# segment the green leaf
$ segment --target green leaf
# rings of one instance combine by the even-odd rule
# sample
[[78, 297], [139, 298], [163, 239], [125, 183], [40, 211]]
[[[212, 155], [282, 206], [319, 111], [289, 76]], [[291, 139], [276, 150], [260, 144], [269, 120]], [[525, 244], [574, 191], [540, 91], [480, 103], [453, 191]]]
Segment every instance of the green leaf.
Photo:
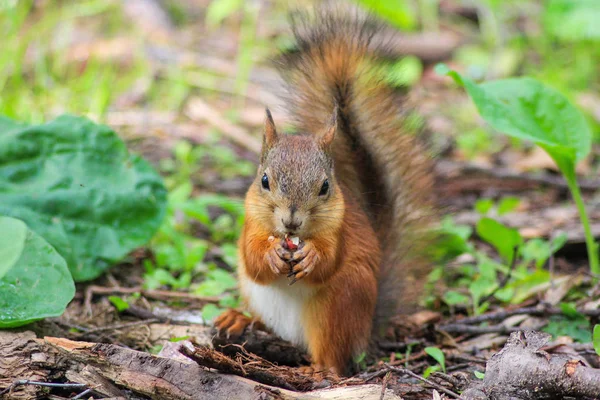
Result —
[[498, 213], [499, 215], [503, 215], [509, 213], [513, 211], [518, 207], [520, 202], [519, 198], [515, 197], [512, 197], [508, 196], [510, 197], [505, 197], [499, 202], [498, 207]]
[[450, 290], [445, 293], [443, 297], [443, 301], [450, 306], [461, 304], [466, 305], [470, 304], [469, 297], [455, 291]]
[[475, 206], [475, 210], [480, 214], [484, 215], [488, 213], [490, 211], [494, 204], [492, 199], [481, 199], [476, 201]]
[[462, 225], [456, 224], [449, 216], [443, 220], [441, 225], [438, 230], [438, 235], [436, 235], [436, 241], [435, 245], [431, 246], [431, 250], [432, 258], [440, 263], [451, 260], [462, 254], [469, 252], [471, 249], [468, 239], [472, 233], [472, 228], [467, 225]]
[[483, 380], [485, 376], [485, 374], [479, 371], [474, 371], [474, 375], [479, 379]]
[[[25, 226], [26, 232], [22, 250], [18, 259], [5, 273], [0, 280], [0, 328], [7, 328], [20, 326], [43, 318], [60, 316], [74, 296], [75, 292], [75, 286], [64, 259], [53, 247], [40, 236]], [[0, 220], [0, 229], [11, 225], [19, 230], [24, 226], [9, 220], [13, 218], [3, 217]], [[6, 235], [0, 238], [0, 248], [6, 248]]]
[[24, 249], [27, 232], [27, 227], [25, 223], [17, 219], [0, 216], [0, 278], [2, 278], [15, 264], [20, 258]]
[[445, 356], [443, 352], [443, 351], [436, 347], [426, 347], [424, 350], [427, 354], [436, 360], [440, 365], [444, 373], [446, 372], [445, 361]]
[[434, 372], [436, 372], [440, 370], [440, 365], [432, 365], [434, 366], [430, 366], [425, 369], [422, 376], [425, 378], [427, 378]]
[[592, 340], [592, 334], [590, 328], [590, 322], [585, 318], [577, 318], [575, 319], [563, 316], [552, 316], [547, 326], [542, 329], [542, 331], [549, 333], [555, 338], [559, 336], [569, 336], [575, 341], [581, 343], [590, 343]]
[[536, 268], [541, 268], [551, 254], [551, 246], [549, 242], [545, 240], [541, 239], [531, 239], [524, 244], [520, 250], [521, 255], [524, 261], [527, 263], [535, 259], [535, 264]]
[[586, 318], [579, 312], [578, 312], [574, 303], [570, 303], [560, 302], [559, 306], [563, 314], [568, 317], [573, 319], [580, 318]]
[[129, 154], [125, 145], [109, 127], [95, 124], [85, 118], [62, 116], [46, 124], [28, 126], [0, 117], [0, 213], [23, 220], [31, 230], [42, 236], [64, 257], [75, 280], [80, 281], [93, 279], [136, 248], [145, 244], [159, 227], [165, 212], [166, 192], [161, 178], [148, 163], [139, 157]]
[[108, 299], [116, 308], [118, 312], [121, 312], [129, 308], [129, 306], [128, 302], [117, 296], [109, 296]]
[[561, 170], [568, 165], [572, 165], [584, 158], [590, 152], [592, 136], [590, 129], [581, 112], [561, 93], [532, 78], [525, 77], [500, 80], [478, 84], [454, 71], [444, 71], [466, 89], [485, 121], [497, 130], [516, 138], [532, 141], [544, 148], [557, 163]]
[[544, 290], [549, 286], [551, 277], [549, 271], [538, 269], [523, 278], [510, 283], [507, 287], [513, 288], [516, 291], [510, 301], [513, 304], [520, 304], [528, 298], [539, 293]]
[[592, 340], [594, 348], [596, 354], [600, 356], [600, 324], [596, 324], [594, 327]]
[[218, 268], [207, 273], [207, 279], [200, 284], [193, 293], [202, 296], [217, 296], [223, 294], [226, 290], [234, 288], [237, 284], [236, 279], [230, 273]]
[[482, 218], [478, 223], [476, 227], [476, 231], [479, 236], [494, 247], [508, 264], [511, 264], [514, 254], [514, 249], [522, 244], [522, 237], [516, 229], [509, 228], [497, 221], [490, 218]]

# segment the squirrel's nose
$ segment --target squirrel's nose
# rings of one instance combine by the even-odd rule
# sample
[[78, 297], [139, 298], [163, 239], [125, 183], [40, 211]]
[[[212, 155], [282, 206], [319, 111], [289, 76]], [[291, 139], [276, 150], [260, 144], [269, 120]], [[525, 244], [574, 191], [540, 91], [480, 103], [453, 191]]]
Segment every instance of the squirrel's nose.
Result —
[[302, 225], [302, 221], [296, 221], [292, 219], [285, 221], [283, 219], [281, 220], [286, 229], [290, 230], [288, 231], [293, 231], [297, 229]]

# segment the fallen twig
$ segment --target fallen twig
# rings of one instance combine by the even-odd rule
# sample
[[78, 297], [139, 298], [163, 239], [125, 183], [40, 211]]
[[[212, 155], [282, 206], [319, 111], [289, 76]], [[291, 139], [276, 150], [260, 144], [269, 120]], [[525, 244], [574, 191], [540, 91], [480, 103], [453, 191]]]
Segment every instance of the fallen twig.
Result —
[[73, 383], [58, 383], [42, 382], [27, 380], [17, 380], [8, 387], [0, 391], [0, 396], [10, 392], [19, 386], [32, 385], [54, 388], [59, 388], [68, 390], [79, 389], [89, 389], [87, 384]]
[[[561, 309], [554, 307], [550, 307], [540, 304], [539, 306], [527, 307], [511, 310], [503, 310], [480, 315], [478, 316], [463, 318], [455, 322], [461, 325], [467, 325], [490, 321], [493, 320], [502, 320], [514, 315], [528, 314], [535, 316], [542, 316], [561, 315], [564, 313]], [[577, 313], [591, 317], [596, 317], [600, 316], [600, 309], [577, 309]], [[442, 329], [443, 325], [439, 327]]]
[[385, 396], [385, 392], [389, 381], [392, 375], [391, 371], [387, 371], [387, 372], [384, 377], [382, 383], [382, 387], [380, 396], [380, 400], [383, 400]]
[[[464, 176], [469, 176], [477, 179], [474, 175], [478, 173], [493, 178], [503, 181], [510, 180], [518, 181], [532, 184], [552, 186], [567, 190], [568, 186], [563, 177], [545, 174], [542, 175], [538, 174], [522, 173], [516, 172], [506, 168], [489, 168], [469, 163], [459, 163], [447, 160], [442, 160], [437, 164], [440, 170], [445, 172], [445, 175], [450, 175], [449, 170], [452, 176], [461, 176], [462, 187], [469, 186], [464, 180]], [[596, 179], [592, 180], [588, 179], [579, 179], [578, 184], [582, 190], [595, 190], [600, 189], [600, 180]], [[489, 189], [490, 185], [484, 185], [476, 184], [472, 188], [481, 190], [482, 188]], [[454, 183], [448, 183], [448, 187]]]
[[167, 301], [171, 301], [175, 300], [184, 301], [192, 303], [219, 303], [220, 297], [199, 296], [184, 292], [153, 290], [144, 290], [140, 287], [125, 288], [123, 287], [107, 287], [91, 285], [86, 288], [84, 298], [84, 306], [90, 316], [91, 314], [91, 303], [94, 295], [111, 295], [109, 294], [123, 295], [139, 293], [144, 297], [156, 300]]
[[386, 364], [386, 368], [390, 370], [401, 374], [408, 375], [423, 382], [432, 387], [454, 398], [460, 398], [459, 395], [444, 387], [409, 370], [404, 368], [396, 367]]
[[188, 342], [181, 347], [181, 352], [201, 366], [216, 369], [223, 372], [245, 377], [255, 380], [261, 383], [293, 390], [305, 391], [315, 387], [317, 382], [312, 378], [300, 373], [294, 368], [282, 366], [278, 366], [260, 357], [245, 351], [242, 346], [239, 346], [240, 352], [240, 356], [235, 360], [229, 357], [224, 354], [205, 346], [194, 346]]
[[473, 326], [465, 324], [456, 323], [454, 324], [450, 324], [442, 325], [435, 327], [439, 330], [449, 333], [472, 334], [496, 333], [505, 334], [518, 331], [521, 329], [513, 327], [508, 327], [504, 325], [480, 326]]
[[85, 334], [95, 333], [97, 332], [123, 329], [143, 325], [159, 322], [159, 318], [151, 318], [153, 319], [148, 319], [119, 324], [110, 325], [102, 327], [86, 328], [80, 327], [80, 329], [84, 329]]

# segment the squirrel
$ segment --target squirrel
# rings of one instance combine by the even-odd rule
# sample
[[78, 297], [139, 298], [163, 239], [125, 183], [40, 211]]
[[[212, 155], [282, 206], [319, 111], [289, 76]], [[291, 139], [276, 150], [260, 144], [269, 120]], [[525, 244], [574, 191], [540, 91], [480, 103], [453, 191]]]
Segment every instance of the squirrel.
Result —
[[[348, 372], [354, 358], [363, 353], [388, 319], [397, 313], [400, 305], [417, 298], [419, 283], [430, 270], [426, 247], [431, 243], [429, 227], [435, 213], [431, 198], [433, 184], [432, 161], [415, 135], [407, 132], [405, 118], [399, 107], [405, 95], [394, 92], [376, 73], [389, 54], [385, 47], [383, 26], [372, 16], [318, 10], [311, 14], [303, 13], [292, 16], [291, 25], [296, 44], [295, 50], [281, 55], [277, 66], [287, 86], [286, 103], [298, 134], [283, 134], [278, 132], [270, 112], [266, 110], [262, 150], [256, 177], [247, 192], [244, 204], [246, 215], [240, 238], [238, 276], [241, 297], [252, 318], [236, 310], [226, 310], [214, 321], [217, 331], [239, 336], [250, 324], [261, 323], [281, 337], [307, 349], [313, 366], [304, 368], [305, 372], [330, 371], [342, 376]], [[289, 242], [289, 235], [300, 239], [298, 246]]]

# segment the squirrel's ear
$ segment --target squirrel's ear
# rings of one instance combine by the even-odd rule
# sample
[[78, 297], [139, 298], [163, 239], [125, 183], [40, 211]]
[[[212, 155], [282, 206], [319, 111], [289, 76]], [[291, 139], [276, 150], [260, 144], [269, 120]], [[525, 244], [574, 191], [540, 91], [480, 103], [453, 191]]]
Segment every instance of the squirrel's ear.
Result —
[[319, 137], [318, 140], [319, 146], [325, 151], [329, 150], [334, 139], [337, 131], [338, 108], [337, 104], [334, 108], [330, 121], [325, 130]]
[[266, 107], [266, 115], [264, 131], [262, 153], [264, 157], [268, 151], [274, 146], [278, 139], [278, 136], [272, 116], [269, 109]]

